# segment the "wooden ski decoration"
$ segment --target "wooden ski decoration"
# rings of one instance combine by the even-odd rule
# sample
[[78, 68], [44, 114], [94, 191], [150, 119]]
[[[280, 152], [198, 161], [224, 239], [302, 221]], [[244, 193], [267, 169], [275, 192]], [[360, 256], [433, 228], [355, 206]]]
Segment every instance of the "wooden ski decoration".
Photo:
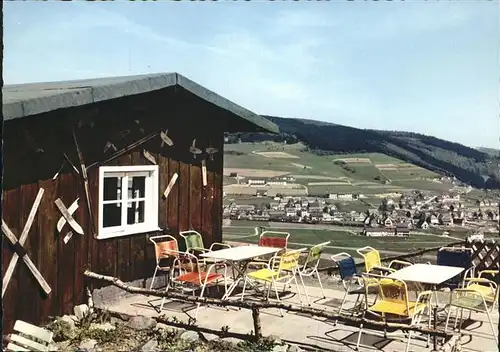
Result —
[[164, 198], [166, 199], [171, 191], [178, 177], [178, 174], [176, 173], [174, 173], [167, 187], [164, 192]]
[[[25, 225], [22, 232], [18, 242], [20, 246], [23, 246], [26, 241], [28, 233], [31, 228], [35, 216], [43, 195], [45, 189], [40, 188], [34, 202]], [[12, 276], [18, 260], [20, 256], [15, 252], [12, 257], [3, 279], [2, 298], [6, 290]], [[4, 232], [9, 231], [7, 225], [5, 224], [6, 229], [4, 231], [3, 227], [4, 227], [2, 223], [2, 229]]]
[[24, 248], [17, 239], [16, 237], [8, 227], [2, 219], [2, 230], [13, 246], [17, 255], [23, 260], [38, 282], [46, 294], [49, 295], [51, 291], [51, 289], [28, 255]]
[[[70, 213], [71, 217], [78, 208], [78, 204], [79, 198], [77, 198], [70, 206], [68, 209], [69, 215]], [[61, 217], [58, 222], [57, 225], [57, 229], [60, 233], [63, 227], [66, 223], [66, 219], [63, 217]]]
[[157, 164], [155, 159], [153, 155], [152, 155], [145, 149], [143, 149], [143, 154], [145, 158], [151, 162], [151, 163], [156, 165]]
[[167, 136], [168, 130], [168, 129], [164, 131], [166, 132], [160, 132], [160, 136], [162, 140], [161, 147], [165, 144], [170, 147], [173, 146], [173, 142], [171, 138]]
[[55, 202], [56, 205], [60, 211], [62, 215], [74, 231], [81, 235], [85, 234], [82, 228], [76, 221], [69, 212], [68, 210], [63, 203], [59, 197]]
[[66, 245], [72, 237], [73, 236], [73, 232], [71, 231], [69, 231], [63, 239], [63, 241]]
[[206, 159], [202, 160], [202, 174], [203, 186], [207, 186], [207, 174], [206, 163]]

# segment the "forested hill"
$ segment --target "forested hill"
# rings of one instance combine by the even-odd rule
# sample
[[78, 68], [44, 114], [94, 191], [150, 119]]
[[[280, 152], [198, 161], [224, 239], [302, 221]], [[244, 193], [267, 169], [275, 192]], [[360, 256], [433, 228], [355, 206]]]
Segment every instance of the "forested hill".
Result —
[[270, 140], [291, 143], [301, 142], [308, 146], [311, 152], [318, 154], [359, 153], [383, 153], [417, 165], [444, 175], [454, 176], [458, 179], [475, 187], [482, 188], [500, 188], [500, 174], [498, 168], [500, 158], [476, 149], [430, 136], [408, 132], [361, 129], [318, 121], [301, 119], [276, 117], [262, 115], [278, 125], [281, 131], [280, 135], [261, 133], [241, 133], [228, 135], [229, 142], [234, 142], [240, 139], [244, 142], [254, 142]]

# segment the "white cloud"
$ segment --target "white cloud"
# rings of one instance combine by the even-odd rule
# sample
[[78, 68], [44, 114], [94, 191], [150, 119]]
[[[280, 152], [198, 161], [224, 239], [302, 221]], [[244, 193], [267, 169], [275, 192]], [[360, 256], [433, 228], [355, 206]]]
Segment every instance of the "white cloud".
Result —
[[281, 11], [274, 17], [270, 20], [275, 24], [276, 28], [282, 28], [290, 30], [292, 27], [305, 29], [306, 28], [333, 27], [337, 25], [337, 21], [335, 21], [333, 16], [327, 14], [319, 9], [319, 6], [324, 6], [323, 9], [327, 9], [324, 4], [316, 4], [314, 11], [304, 9], [303, 7], [299, 10], [287, 10]]

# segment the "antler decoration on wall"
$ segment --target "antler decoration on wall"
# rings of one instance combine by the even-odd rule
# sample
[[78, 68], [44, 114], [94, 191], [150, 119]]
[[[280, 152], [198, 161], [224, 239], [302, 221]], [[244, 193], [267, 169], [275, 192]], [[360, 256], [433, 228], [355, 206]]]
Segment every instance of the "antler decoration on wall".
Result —
[[196, 156], [200, 154], [202, 154], [202, 150], [198, 148], [195, 146], [196, 142], [196, 138], [195, 140], [194, 138], [191, 146], [189, 150], [193, 155], [194, 159], [196, 159]]
[[110, 150], [113, 150], [115, 153], [118, 149], [117, 148], [112, 142], [108, 141], [107, 141], [104, 148], [103, 152], [106, 153]]
[[214, 156], [219, 150], [215, 148], [209, 146], [209, 147], [205, 148], [207, 149], [205, 150], [207, 155], [209, 155], [210, 160], [213, 161], [214, 161]]

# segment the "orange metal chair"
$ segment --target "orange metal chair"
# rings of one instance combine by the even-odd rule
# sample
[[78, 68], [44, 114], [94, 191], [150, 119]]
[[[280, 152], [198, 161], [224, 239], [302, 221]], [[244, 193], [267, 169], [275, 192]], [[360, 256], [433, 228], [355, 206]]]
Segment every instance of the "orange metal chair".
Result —
[[150, 241], [154, 244], [156, 263], [155, 270], [151, 282], [150, 289], [152, 289], [154, 284], [155, 279], [158, 272], [159, 271], [166, 273], [167, 283], [168, 286], [168, 275], [173, 267], [173, 263], [177, 257], [179, 252], [178, 243], [175, 237], [168, 235], [161, 235], [157, 236], [150, 237]]

